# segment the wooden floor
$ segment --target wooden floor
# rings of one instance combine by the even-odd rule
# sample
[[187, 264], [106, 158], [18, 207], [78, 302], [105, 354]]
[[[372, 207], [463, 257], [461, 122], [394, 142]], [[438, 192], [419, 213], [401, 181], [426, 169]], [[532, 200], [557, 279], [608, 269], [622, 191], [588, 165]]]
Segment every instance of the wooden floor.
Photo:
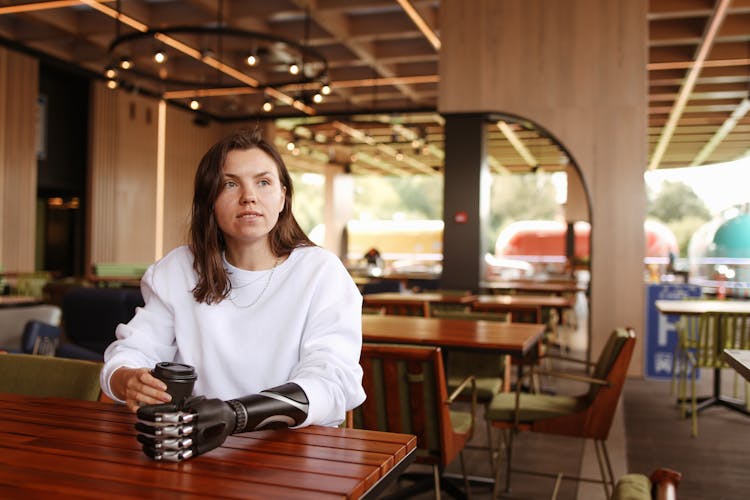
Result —
[[[750, 499], [750, 417], [727, 408], [713, 406], [699, 413], [697, 437], [690, 437], [690, 419], [681, 419], [674, 397], [670, 395], [669, 383], [650, 380], [630, 380], [626, 383], [624, 400], [628, 466], [632, 471], [647, 472], [661, 466], [680, 471], [684, 476], [677, 493], [680, 500], [731, 499]], [[726, 369], [722, 375], [723, 394], [731, 396], [733, 392], [733, 371]], [[703, 369], [699, 394], [709, 395], [711, 391], [712, 373]], [[743, 398], [744, 387], [741, 382], [738, 397]]]
[[[737, 500], [750, 498], [750, 417], [722, 407], [712, 407], [699, 414], [699, 435], [693, 438], [690, 434], [690, 420], [680, 418], [675, 396], [670, 395], [670, 381], [630, 378], [626, 383], [623, 396], [608, 442], [608, 446], [616, 476], [629, 472], [649, 473], [660, 466], [680, 471], [684, 476], [677, 493], [680, 500]], [[518, 467], [576, 474], [583, 468], [585, 475], [596, 477], [598, 469], [591, 444], [585, 447], [579, 439], [521, 433], [516, 439], [514, 464]], [[550, 499], [554, 486], [554, 479], [518, 474], [513, 474], [511, 492], [501, 498], [534, 499]], [[605, 499], [604, 489], [599, 485], [563, 481], [557, 499], [562, 500], [590, 500]], [[492, 477], [486, 450], [470, 449], [464, 453], [470, 476]], [[475, 482], [471, 490], [473, 498], [492, 499], [491, 486]], [[710, 394], [712, 373], [704, 370], [699, 386], [699, 394]], [[472, 444], [483, 445], [487, 439], [481, 414]], [[733, 371], [723, 370], [723, 394], [732, 394]], [[457, 475], [461, 470], [457, 460], [447, 468], [450, 475]], [[402, 481], [387, 492], [394, 493], [410, 483]], [[410, 498], [426, 499], [435, 497], [431, 491]], [[422, 466], [414, 465], [409, 471], [430, 471]], [[576, 388], [565, 385], [555, 387], [566, 392]], [[739, 397], [743, 397], [744, 388], [741, 382]], [[444, 498], [452, 497], [444, 491]]]

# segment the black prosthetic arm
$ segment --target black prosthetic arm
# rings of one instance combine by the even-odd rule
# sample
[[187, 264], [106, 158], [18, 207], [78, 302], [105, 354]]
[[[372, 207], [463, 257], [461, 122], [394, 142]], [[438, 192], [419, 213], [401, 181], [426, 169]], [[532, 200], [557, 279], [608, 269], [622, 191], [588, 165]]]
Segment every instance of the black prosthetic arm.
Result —
[[226, 402], [234, 409], [236, 417], [236, 426], [232, 434], [270, 428], [289, 427], [301, 424], [307, 418], [308, 410], [308, 400], [303, 390], [297, 385], [293, 383], [288, 383], [272, 389], [266, 390], [261, 393], [247, 396]]
[[229, 435], [249, 431], [298, 425], [306, 419], [308, 411], [308, 400], [303, 390], [295, 383], [288, 383], [259, 393], [228, 401], [198, 397], [189, 399], [181, 410], [172, 404], [148, 405], [138, 409], [137, 438], [147, 455], [156, 460], [181, 461], [207, 452], [221, 445]]

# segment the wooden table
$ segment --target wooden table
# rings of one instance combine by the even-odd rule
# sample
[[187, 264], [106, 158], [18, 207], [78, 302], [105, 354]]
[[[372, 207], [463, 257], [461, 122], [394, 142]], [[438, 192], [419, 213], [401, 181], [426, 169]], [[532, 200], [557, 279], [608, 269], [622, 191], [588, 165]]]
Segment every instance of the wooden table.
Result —
[[135, 416], [120, 405], [50, 398], [41, 398], [0, 393], [0, 498], [34, 498], [63, 496], [67, 498], [258, 498], [311, 499], [375, 497], [413, 460], [417, 437], [410, 435], [314, 426], [302, 429], [252, 432], [229, 437], [221, 447], [179, 464], [153, 461], [145, 456], [136, 440], [134, 428]]
[[557, 295], [574, 294], [580, 291], [586, 292], [586, 286], [574, 281], [554, 281], [532, 280], [511, 280], [509, 281], [487, 281], [480, 283], [480, 288], [486, 290], [491, 293], [500, 293], [504, 291], [516, 291], [526, 293], [545, 293]]
[[425, 292], [421, 293], [410, 293], [384, 292], [380, 293], [368, 294], [363, 296], [363, 304], [368, 307], [377, 308], [384, 308], [390, 312], [400, 309], [403, 312], [412, 311], [426, 317], [430, 317], [430, 309], [432, 305], [437, 304], [463, 305], [468, 307], [476, 299], [476, 295], [468, 294], [442, 293]]
[[544, 333], [544, 325], [533, 323], [509, 323], [492, 321], [426, 318], [413, 316], [363, 315], [363, 337], [366, 342], [378, 342], [431, 345], [476, 350], [488, 350], [510, 355], [517, 359], [522, 359], [536, 353], [536, 349]]
[[750, 350], [732, 349], [723, 349], [722, 358], [745, 379], [750, 383]]
[[522, 294], [524, 295], [479, 295], [471, 305], [472, 309], [479, 311], [498, 312], [511, 312], [511, 320], [515, 320], [514, 313], [523, 312], [530, 312], [535, 315], [535, 320], [538, 324], [542, 322], [542, 312], [544, 308], [552, 308], [557, 309], [560, 314], [559, 317], [562, 318], [562, 309], [568, 309], [574, 307], [575, 303], [575, 298], [568, 296], [538, 295]]
[[43, 298], [39, 297], [31, 296], [1, 295], [0, 295], [0, 307], [11, 307], [24, 306], [39, 305], [44, 303]]
[[[657, 300], [654, 305], [660, 313], [665, 314], [685, 316], [696, 316], [704, 314], [750, 314], [750, 301], [708, 300]], [[713, 392], [712, 396], [700, 398], [701, 402], [697, 407], [697, 411], [716, 405], [723, 406], [750, 415], [744, 403], [733, 398], [729, 398], [721, 395], [721, 367], [714, 367]], [[718, 332], [717, 348], [723, 345], [723, 332]], [[722, 323], [719, 318], [719, 325]]]

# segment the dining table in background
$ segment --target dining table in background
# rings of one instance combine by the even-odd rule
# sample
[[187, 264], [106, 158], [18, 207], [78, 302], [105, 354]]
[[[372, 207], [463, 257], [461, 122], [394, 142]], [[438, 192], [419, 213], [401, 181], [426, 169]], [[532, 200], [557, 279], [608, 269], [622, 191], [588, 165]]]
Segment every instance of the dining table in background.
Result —
[[387, 310], [395, 309], [410, 310], [426, 317], [430, 316], [430, 310], [433, 305], [440, 305], [463, 306], [468, 308], [477, 296], [470, 293], [421, 292], [417, 293], [403, 292], [384, 292], [380, 293], [368, 294], [363, 296], [363, 305], [372, 309], [383, 308]]
[[566, 309], [574, 308], [575, 302], [575, 298], [570, 296], [520, 294], [518, 295], [478, 295], [471, 305], [472, 309], [477, 311], [494, 312], [510, 312], [512, 321], [516, 320], [517, 313], [531, 312], [534, 316], [536, 322], [541, 324], [543, 316], [543, 310], [551, 308], [556, 309], [559, 314], [559, 318], [562, 318], [562, 312]]
[[537, 294], [542, 293], [556, 295], [574, 294], [578, 292], [586, 292], [588, 287], [584, 284], [572, 279], [570, 280], [515, 280], [493, 281], [484, 281], [480, 283], [480, 289], [487, 293], [507, 294], [508, 293], [528, 293]]
[[469, 350], [476, 350], [510, 355], [515, 359], [522, 361], [536, 355], [539, 344], [544, 334], [545, 325], [536, 323], [513, 323], [483, 320], [428, 318], [413, 316], [379, 315], [363, 315], [362, 320], [363, 339], [367, 342], [428, 345]]
[[45, 303], [42, 297], [31, 296], [17, 295], [0, 295], [0, 308], [5, 307], [11, 307], [28, 306], [39, 305]]
[[[719, 316], [723, 314], [735, 314], [750, 315], [750, 301], [742, 300], [716, 300], [694, 299], [682, 299], [678, 300], [655, 300], [655, 307], [662, 315], [699, 316], [705, 314], [711, 314]], [[714, 367], [713, 392], [711, 397], [703, 398], [696, 410], [700, 411], [714, 405], [723, 406], [746, 414], [750, 414], [745, 403], [733, 398], [728, 398], [721, 395], [721, 366]], [[723, 338], [724, 332], [719, 331], [718, 335], [719, 339], [714, 346], [719, 352], [715, 352], [715, 359], [720, 359], [724, 345]], [[719, 325], [723, 322], [717, 319]]]
[[267, 430], [230, 436], [220, 447], [181, 463], [157, 462], [145, 456], [136, 440], [134, 425], [136, 417], [123, 406], [110, 403], [34, 397], [0, 393], [0, 499], [41, 497], [96, 498], [283, 498], [288, 499], [375, 498], [413, 461], [416, 448], [416, 436], [355, 429], [312, 426], [299, 429]]

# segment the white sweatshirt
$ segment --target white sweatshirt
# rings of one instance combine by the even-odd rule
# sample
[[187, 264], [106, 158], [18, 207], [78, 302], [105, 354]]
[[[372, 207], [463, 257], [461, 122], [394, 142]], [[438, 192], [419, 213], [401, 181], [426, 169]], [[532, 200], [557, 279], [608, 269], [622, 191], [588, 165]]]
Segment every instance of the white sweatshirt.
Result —
[[112, 373], [120, 367], [152, 367], [159, 361], [173, 361], [195, 366], [198, 375], [193, 394], [226, 400], [248, 395], [289, 382], [294, 382], [303, 389], [309, 400], [309, 414], [303, 425], [337, 425], [345, 418], [345, 411], [356, 407], [365, 400], [359, 361], [362, 340], [361, 325], [361, 296], [346, 269], [334, 254], [319, 247], [294, 248], [288, 259], [272, 270], [248, 271], [235, 268], [225, 261], [233, 286], [229, 297], [214, 306], [196, 302], [191, 292], [197, 281], [191, 252], [183, 245], [149, 267], [140, 282], [145, 304], [128, 324], [120, 324], [116, 331], [117, 340], [107, 348], [100, 382], [104, 392], [114, 399], [109, 383]]

